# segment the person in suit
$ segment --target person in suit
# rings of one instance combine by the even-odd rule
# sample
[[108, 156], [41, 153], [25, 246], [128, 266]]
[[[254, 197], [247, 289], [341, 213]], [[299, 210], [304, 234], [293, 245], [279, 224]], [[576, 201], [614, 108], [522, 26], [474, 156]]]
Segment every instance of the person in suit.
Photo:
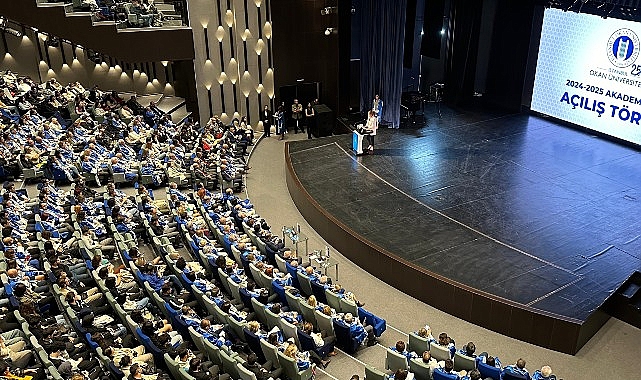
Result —
[[292, 120], [294, 124], [294, 129], [297, 134], [299, 129], [303, 132], [304, 132], [304, 127], [300, 126], [300, 121], [303, 117], [303, 109], [302, 104], [298, 103], [298, 99], [294, 99], [294, 103], [293, 103], [291, 108], [292, 110]]
[[263, 125], [264, 133], [265, 137], [270, 137], [271, 127], [271, 123], [273, 115], [273, 114], [271, 110], [270, 111], [268, 105], [265, 105], [263, 110], [260, 115], [260, 120], [262, 121]]
[[230, 375], [224, 373], [219, 375], [219, 368], [216, 364], [208, 368], [204, 368], [203, 364], [199, 358], [195, 357], [190, 360], [189, 364], [189, 368], [187, 373], [192, 376], [197, 380], [230, 380]]
[[258, 380], [266, 380], [270, 378], [274, 379], [279, 378], [282, 372], [282, 368], [273, 368], [273, 363], [268, 360], [261, 366], [257, 361], [257, 355], [254, 353], [250, 353], [247, 357], [247, 362], [242, 363], [243, 367], [244, 367], [254, 373], [257, 379]]
[[308, 139], [312, 139], [312, 128], [315, 128], [316, 120], [315, 115], [316, 117], [315, 111], [312, 105], [312, 103], [308, 103], [307, 107], [305, 110], [305, 116], [306, 120], [307, 130]]
[[526, 362], [523, 358], [519, 358], [516, 363], [515, 365], [509, 365], [504, 368], [501, 372], [500, 376], [503, 380], [505, 373], [514, 374], [525, 376], [528, 379], [530, 379], [530, 375], [528, 370], [526, 368]]
[[382, 112], [383, 108], [383, 101], [378, 94], [376, 94], [373, 100], [372, 105], [372, 111], [374, 111], [378, 123], [382, 122], [381, 121]]

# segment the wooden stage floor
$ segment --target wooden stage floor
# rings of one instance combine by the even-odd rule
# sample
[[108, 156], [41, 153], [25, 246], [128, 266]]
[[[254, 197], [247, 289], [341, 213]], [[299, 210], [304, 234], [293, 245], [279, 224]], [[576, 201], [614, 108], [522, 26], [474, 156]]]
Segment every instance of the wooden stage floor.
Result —
[[[442, 119], [429, 118], [423, 127], [393, 130], [378, 129], [375, 154], [356, 157], [351, 149], [351, 134], [289, 143], [288, 152], [292, 178], [316, 207], [357, 238], [394, 257], [400, 263], [467, 290], [526, 310], [573, 321], [580, 325], [588, 321], [609, 296], [636, 270], [641, 270], [641, 152], [531, 115], [455, 111], [444, 107]], [[434, 289], [412, 285], [407, 287], [430, 294]], [[410, 294], [429, 303], [430, 296]], [[471, 306], [465, 313], [484, 312]]]

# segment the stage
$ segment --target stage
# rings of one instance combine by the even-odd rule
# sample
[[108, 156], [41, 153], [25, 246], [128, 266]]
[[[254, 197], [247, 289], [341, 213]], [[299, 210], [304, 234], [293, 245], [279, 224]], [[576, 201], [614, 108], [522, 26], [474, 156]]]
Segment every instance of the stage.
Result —
[[311, 225], [332, 245], [366, 270], [412, 296], [456, 316], [503, 334], [574, 355], [605, 322], [609, 316], [599, 307], [635, 270], [641, 270], [641, 152], [532, 115], [474, 111], [456, 111], [443, 106], [443, 118], [429, 117], [422, 128], [378, 129], [375, 154], [356, 157], [351, 149], [351, 134], [289, 143], [286, 148], [288, 186], [295, 203]]

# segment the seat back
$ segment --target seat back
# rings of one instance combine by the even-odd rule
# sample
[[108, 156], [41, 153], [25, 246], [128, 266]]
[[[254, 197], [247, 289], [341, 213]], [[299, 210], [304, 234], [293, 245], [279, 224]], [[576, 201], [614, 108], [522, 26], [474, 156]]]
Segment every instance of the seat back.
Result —
[[[313, 294], [314, 294], [318, 301], [324, 304], [328, 304], [328, 302], [326, 294], [324, 285], [321, 284], [316, 282], [312, 282], [310, 281], [311, 286]], [[338, 313], [338, 309], [336, 309], [337, 311]]]
[[297, 276], [299, 283], [301, 292], [307, 296], [307, 297], [313, 294], [313, 291], [310, 278], [305, 274], [304, 275], [301, 271], [297, 271]]
[[257, 380], [256, 375], [252, 372], [239, 363], [237, 363], [237, 368], [240, 380]]
[[260, 270], [252, 263], [249, 264], [249, 265], [251, 276], [257, 284], [260, 284]]
[[234, 333], [238, 338], [244, 342], [245, 342], [245, 336], [243, 330], [246, 324], [246, 322], [240, 322], [236, 320], [236, 319], [229, 315], [227, 317], [227, 322]]
[[207, 339], [203, 339], [203, 343], [204, 345], [205, 351], [204, 351], [211, 362], [217, 365], [221, 366], [222, 364], [222, 360], [220, 354], [221, 350], [215, 345], [208, 340]]
[[296, 311], [300, 313], [302, 313], [301, 308], [299, 304], [300, 297], [296, 296], [292, 292], [285, 290], [285, 297], [287, 301], [287, 304], [290, 309], [291, 310]]
[[408, 362], [406, 356], [392, 350], [388, 348], [387, 350], [385, 362], [386, 363], [385, 368], [394, 372], [399, 369], [406, 370], [408, 367]]
[[252, 298], [251, 301], [256, 317], [259, 321], [260, 322], [265, 325], [268, 325], [267, 317], [266, 312], [265, 305], [263, 304], [255, 298]]
[[231, 277], [227, 277], [227, 280], [230, 291], [231, 296], [236, 300], [241, 300], [240, 292], [240, 288], [239, 284], [232, 280]]
[[237, 368], [235, 359], [230, 356], [225, 350], [220, 350], [220, 354], [222, 362], [223, 371], [231, 376], [232, 379], [238, 379], [239, 377], [238, 368]]
[[184, 380], [196, 380], [196, 378], [188, 374], [188, 373], [183, 367], [179, 368], [179, 379]]
[[361, 321], [365, 320], [367, 324], [373, 326], [374, 335], [379, 338], [386, 329], [386, 321], [361, 307], [358, 307], [358, 314], [359, 318]]
[[410, 332], [409, 335], [408, 351], [415, 352], [420, 357], [424, 351], [429, 351], [430, 347], [429, 340], [426, 338], [421, 337], [414, 332]]
[[274, 313], [268, 309], [265, 309], [266, 316], [267, 320], [267, 324], [270, 330], [274, 327], [281, 327], [281, 320], [280, 316]]
[[300, 345], [299, 338], [297, 332], [297, 327], [293, 324], [290, 323], [286, 320], [281, 318], [280, 321], [280, 327], [283, 334], [286, 338], [294, 338], [296, 344], [300, 349]]
[[285, 294], [286, 292], [284, 286], [279, 283], [276, 281], [272, 281], [271, 284], [273, 292], [277, 294], [282, 305], [289, 308], [288, 300], [287, 299]]
[[315, 312], [316, 310], [306, 302], [306, 300], [299, 298], [299, 303], [301, 313], [306, 321], [312, 323], [313, 326], [318, 329], [319, 328]]
[[334, 328], [333, 325], [332, 321], [332, 317], [328, 316], [324, 314], [318, 310], [315, 310], [315, 317], [318, 324], [318, 329], [325, 332], [327, 336], [335, 336]]
[[340, 297], [335, 293], [328, 289], [325, 289], [325, 297], [328, 305], [336, 311], [337, 313], [342, 312], [340, 302]]
[[275, 260], [278, 268], [282, 273], [287, 273], [286, 261], [279, 255], [277, 253], [275, 256]]
[[261, 348], [264, 356], [267, 361], [271, 361], [275, 367], [280, 368], [281, 366], [278, 355], [278, 350], [276, 346], [272, 345], [262, 338], [260, 341]]
[[386, 380], [386, 375], [384, 372], [379, 370], [374, 367], [367, 365], [365, 365], [365, 380]]
[[430, 351], [431, 357], [438, 361], [443, 361], [447, 359], [451, 359], [451, 355], [450, 351], [448, 347], [441, 346], [437, 344], [431, 344], [430, 347]]
[[501, 380], [528, 380], [529, 378], [528, 376], [514, 373], [504, 372], [501, 377]]
[[177, 363], [174, 359], [172, 359], [168, 353], [164, 353], [164, 359], [167, 366], [172, 376], [176, 379], [180, 379], [179, 368], [179, 367]]
[[488, 365], [479, 360], [477, 363], [477, 367], [483, 379], [485, 379], [490, 378], [494, 380], [498, 380], [500, 379], [500, 375], [501, 369], [493, 366]]
[[350, 313], [355, 316], [358, 315], [358, 306], [353, 301], [343, 298], [339, 298], [340, 308], [341, 312], [344, 313]]
[[415, 378], [418, 380], [432, 380], [432, 374], [429, 365], [423, 363], [422, 358], [415, 358], [411, 359], [409, 364], [410, 372], [414, 373]]
[[202, 335], [198, 332], [195, 330], [193, 326], [189, 326], [187, 330], [192, 340], [199, 351], [204, 353], [205, 352], [204, 339]]
[[219, 306], [214, 303], [214, 304], [213, 308], [214, 312], [213, 314], [215, 318], [219, 323], [224, 324], [226, 323], [228, 314], [223, 311]]
[[245, 339], [251, 351], [257, 355], [259, 363], [265, 363], [266, 360], [261, 347], [260, 342], [261, 339], [257, 335], [250, 331], [246, 328], [244, 328], [243, 331]]
[[432, 372], [432, 376], [433, 380], [457, 380], [460, 378], [459, 377], [456, 373], [452, 373], [448, 374], [443, 372], [439, 370], [435, 370]]
[[[202, 298], [204, 306], [207, 312], [207, 314], [216, 316], [216, 312], [215, 310], [216, 306], [214, 301], [212, 300], [207, 296], [203, 294], [203, 298]], [[216, 322], [223, 323], [224, 323], [224, 321], [218, 321]]]
[[218, 272], [223, 288], [228, 295], [231, 295], [231, 290], [228, 283], [227, 278], [229, 277], [224, 271], [222, 268], [218, 268]]
[[352, 354], [356, 352], [360, 344], [356, 339], [352, 338], [349, 326], [338, 320], [333, 320], [333, 326], [336, 338], [336, 345], [342, 349], [349, 354]]
[[475, 358], [460, 354], [459, 352], [456, 352], [454, 358], [454, 370], [459, 371], [464, 370], [469, 372], [471, 370], [476, 368], [476, 362]]
[[278, 352], [278, 359], [282, 367], [286, 377], [292, 380], [309, 380], [313, 375], [313, 366], [303, 371], [298, 371], [298, 366], [296, 360], [287, 356], [280, 352]]

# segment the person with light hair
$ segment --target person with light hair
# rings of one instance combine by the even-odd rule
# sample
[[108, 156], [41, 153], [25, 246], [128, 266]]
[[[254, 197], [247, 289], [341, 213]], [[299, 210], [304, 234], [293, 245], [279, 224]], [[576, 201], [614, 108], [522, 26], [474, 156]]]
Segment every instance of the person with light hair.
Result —
[[546, 365], [544, 365], [540, 370], [536, 370], [533, 374], [531, 378], [533, 380], [556, 380], [556, 375], [552, 374], [552, 370], [550, 366]]

